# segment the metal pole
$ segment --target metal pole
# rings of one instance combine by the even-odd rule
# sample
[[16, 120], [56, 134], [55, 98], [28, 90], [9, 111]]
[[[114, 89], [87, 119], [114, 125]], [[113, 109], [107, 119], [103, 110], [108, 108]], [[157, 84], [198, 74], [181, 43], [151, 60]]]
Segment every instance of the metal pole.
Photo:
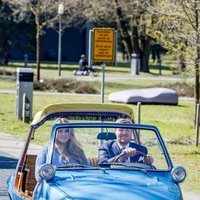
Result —
[[105, 75], [105, 66], [106, 66], [104, 62], [102, 65], [102, 75], [101, 88], [101, 102], [103, 105], [104, 101], [104, 89]]
[[88, 60], [88, 65], [90, 68], [91, 64], [91, 48], [92, 34], [92, 30], [90, 30], [89, 33], [89, 47]]
[[137, 123], [140, 124], [141, 114], [141, 102], [138, 102], [137, 105]]
[[[101, 67], [102, 65], [102, 74], [101, 89], [101, 104], [105, 103], [104, 102], [104, 89], [105, 75], [105, 65], [106, 67], [105, 63], [102, 63]], [[98, 131], [103, 132], [104, 130], [104, 128], [100, 128], [100, 130]], [[103, 142], [103, 140], [100, 140], [99, 143], [100, 146]], [[103, 120], [100, 121], [103, 122]]]
[[114, 32], [115, 36], [114, 49], [114, 61], [115, 59], [114, 65], [117, 66], [117, 47], [116, 47], [118, 43], [118, 38], [117, 31]]
[[[141, 102], [138, 102], [137, 105], [137, 123], [140, 124], [141, 120]], [[140, 130], [139, 129], [135, 131], [134, 131], [133, 135], [134, 133], [134, 137], [138, 143], [139, 144], [141, 144], [140, 137]]]
[[195, 138], [195, 142], [196, 148], [198, 146], [199, 138], [199, 117], [200, 119], [199, 114], [200, 110], [200, 106], [198, 103], [196, 106], [196, 120], [195, 135], [196, 135]]
[[61, 14], [59, 14], [59, 31], [58, 46], [58, 76], [61, 76], [61, 35], [62, 37], [61, 28]]

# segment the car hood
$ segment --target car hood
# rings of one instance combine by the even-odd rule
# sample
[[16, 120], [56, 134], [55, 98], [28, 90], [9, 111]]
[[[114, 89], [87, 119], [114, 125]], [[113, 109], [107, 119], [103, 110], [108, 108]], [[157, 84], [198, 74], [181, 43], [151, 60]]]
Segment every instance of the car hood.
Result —
[[48, 188], [49, 193], [52, 187], [58, 191], [65, 194], [69, 199], [96, 199], [94, 200], [103, 199], [137, 199], [171, 199], [181, 199], [181, 194], [178, 185], [173, 182], [169, 173], [167, 172], [147, 172], [143, 171], [123, 170], [102, 170], [77, 170], [57, 171], [55, 177], [51, 181], [47, 181]]

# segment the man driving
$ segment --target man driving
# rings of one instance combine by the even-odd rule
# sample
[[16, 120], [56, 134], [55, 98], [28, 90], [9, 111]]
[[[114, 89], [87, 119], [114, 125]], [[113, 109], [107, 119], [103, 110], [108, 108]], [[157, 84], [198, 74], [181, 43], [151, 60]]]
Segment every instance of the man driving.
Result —
[[[153, 159], [151, 156], [147, 155], [148, 151], [146, 147], [133, 142], [131, 142], [132, 136], [132, 129], [126, 128], [116, 128], [115, 133], [117, 138], [116, 141], [108, 141], [103, 143], [99, 148], [99, 154], [98, 161], [99, 159], [99, 164], [117, 162], [115, 161], [128, 163], [133, 162], [137, 162], [146, 164], [150, 165], [153, 163]], [[129, 119], [125, 119], [121, 118], [116, 121], [118, 123], [132, 123]]]

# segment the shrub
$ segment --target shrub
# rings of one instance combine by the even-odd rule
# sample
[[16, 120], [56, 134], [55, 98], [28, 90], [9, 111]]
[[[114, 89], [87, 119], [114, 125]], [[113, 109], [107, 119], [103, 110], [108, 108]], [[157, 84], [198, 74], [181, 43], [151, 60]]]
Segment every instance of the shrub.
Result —
[[9, 71], [4, 69], [0, 69], [0, 75], [11, 76], [17, 77], [16, 76], [16, 72]]
[[77, 93], [81, 93], [94, 94], [98, 94], [99, 92], [92, 86], [89, 84], [84, 83], [80, 84], [77, 84], [79, 85], [75, 88], [75, 92]]
[[99, 93], [93, 86], [87, 83], [83, 82], [77, 81], [74, 79], [67, 79], [61, 78], [63, 79], [56, 79], [58, 80], [52, 79], [45, 79], [44, 81], [40, 82], [34, 82], [34, 90], [47, 91], [64, 92], [69, 92], [82, 93], [95, 94]]

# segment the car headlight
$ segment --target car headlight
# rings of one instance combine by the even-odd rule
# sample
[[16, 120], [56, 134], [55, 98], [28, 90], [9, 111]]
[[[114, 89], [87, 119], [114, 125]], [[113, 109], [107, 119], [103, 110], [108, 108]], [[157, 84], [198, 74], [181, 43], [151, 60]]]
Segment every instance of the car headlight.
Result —
[[185, 168], [181, 167], [182, 166], [176, 166], [178, 167], [174, 167], [171, 172], [172, 177], [174, 181], [178, 183], [183, 182], [186, 176], [186, 172]]
[[47, 180], [49, 180], [53, 178], [55, 174], [55, 168], [50, 164], [44, 164], [44, 166], [43, 164], [39, 170], [39, 175], [42, 179]]

